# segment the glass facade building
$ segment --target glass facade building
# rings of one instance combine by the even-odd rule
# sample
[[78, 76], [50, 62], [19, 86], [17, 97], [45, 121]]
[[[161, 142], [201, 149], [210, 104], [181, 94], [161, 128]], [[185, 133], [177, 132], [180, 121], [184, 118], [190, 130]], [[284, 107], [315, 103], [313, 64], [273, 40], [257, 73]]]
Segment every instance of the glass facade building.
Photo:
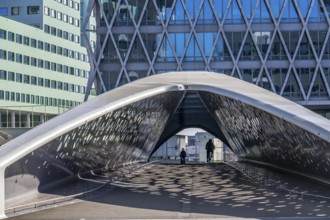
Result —
[[[87, 90], [87, 96], [94, 81], [96, 86], [97, 94], [107, 91], [136, 79], [170, 71], [206, 70], [234, 76], [274, 92], [321, 113], [330, 119], [330, 33], [329, 24], [330, 0], [148, 0], [144, 1], [134, 0], [103, 0], [101, 1], [90, 1], [87, 14], [87, 19], [96, 19], [96, 28], [97, 38], [96, 45], [89, 45], [90, 50], [92, 69]], [[87, 33], [95, 29], [86, 26]]]

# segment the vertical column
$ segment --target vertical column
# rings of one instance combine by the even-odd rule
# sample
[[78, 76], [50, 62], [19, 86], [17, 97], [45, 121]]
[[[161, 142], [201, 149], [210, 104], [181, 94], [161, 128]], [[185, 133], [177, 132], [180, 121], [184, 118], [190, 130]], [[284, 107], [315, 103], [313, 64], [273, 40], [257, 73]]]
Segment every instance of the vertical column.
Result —
[[0, 219], [8, 218], [7, 217], [5, 214], [5, 181], [4, 168], [0, 168]]
[[11, 127], [14, 128], [15, 128], [15, 112], [11, 112]]
[[2, 112], [0, 110], [0, 129], [2, 126]]
[[221, 140], [220, 143], [220, 156], [219, 160], [222, 161], [224, 161], [224, 144]]
[[30, 128], [31, 123], [30, 119], [31, 115], [32, 114], [28, 113], [26, 115], [26, 122], [25, 127]]
[[227, 161], [226, 160], [226, 144], [223, 143], [223, 162]]
[[10, 127], [9, 118], [9, 113], [7, 108], [6, 110], [6, 123], [5, 127], [7, 128]]
[[40, 124], [44, 123], [45, 121], [45, 119], [44, 114], [41, 114], [40, 117]]

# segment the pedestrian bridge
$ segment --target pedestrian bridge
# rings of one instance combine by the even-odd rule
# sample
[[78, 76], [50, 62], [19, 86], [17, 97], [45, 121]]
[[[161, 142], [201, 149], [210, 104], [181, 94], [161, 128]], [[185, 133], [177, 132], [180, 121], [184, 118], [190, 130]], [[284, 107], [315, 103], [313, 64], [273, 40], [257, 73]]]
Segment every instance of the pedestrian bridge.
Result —
[[213, 134], [227, 144], [237, 155], [239, 159], [259, 162], [323, 180], [330, 180], [330, 121], [289, 100], [251, 84], [222, 74], [203, 72], [170, 72], [138, 80], [96, 97], [57, 117], [27, 132], [4, 145], [0, 149], [0, 215], [4, 216], [5, 199], [15, 199], [27, 193], [35, 192], [74, 178], [80, 173], [101, 169], [108, 169], [125, 164], [148, 160], [151, 155], [162, 143], [182, 129], [190, 127], [200, 127]]

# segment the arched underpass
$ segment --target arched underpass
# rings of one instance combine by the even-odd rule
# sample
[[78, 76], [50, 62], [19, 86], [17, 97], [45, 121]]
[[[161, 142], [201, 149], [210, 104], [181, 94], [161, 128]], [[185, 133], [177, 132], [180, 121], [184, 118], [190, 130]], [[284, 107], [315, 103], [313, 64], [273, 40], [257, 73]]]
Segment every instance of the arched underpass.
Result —
[[166, 140], [184, 127], [201, 127], [225, 142], [241, 159], [265, 163], [326, 181], [330, 179], [330, 121], [302, 107], [275, 94], [243, 81], [220, 74], [204, 72], [172, 72], [138, 80], [99, 96], [29, 131], [0, 148], [0, 214], [4, 215], [5, 199], [17, 198], [25, 193], [44, 189], [62, 181], [74, 178], [77, 174], [99, 169], [107, 169], [129, 163], [147, 161], [153, 152]]

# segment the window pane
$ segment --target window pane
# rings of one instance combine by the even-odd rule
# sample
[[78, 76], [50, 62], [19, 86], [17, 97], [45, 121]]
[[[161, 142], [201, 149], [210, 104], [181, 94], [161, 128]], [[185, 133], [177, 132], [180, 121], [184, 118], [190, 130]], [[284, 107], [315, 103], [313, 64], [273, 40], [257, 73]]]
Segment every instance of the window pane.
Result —
[[15, 34], [12, 32], [8, 32], [8, 40], [13, 42], [15, 37]]
[[22, 36], [20, 34], [16, 34], [16, 43], [20, 43], [21, 45], [22, 41]]
[[11, 15], [19, 15], [19, 7], [12, 7], [11, 10]]
[[28, 14], [39, 14], [40, 12], [40, 7], [38, 6], [28, 6]]
[[8, 16], [8, 8], [2, 7], [0, 9], [0, 16]]
[[30, 42], [30, 41], [29, 37], [24, 36], [24, 45], [25, 45], [29, 46]]
[[7, 34], [5, 33], [8, 33], [4, 30], [0, 29], [0, 38], [2, 39], [6, 39], [7, 38]]
[[7, 78], [7, 72], [3, 70], [0, 70], [0, 79], [6, 80]]
[[44, 13], [45, 15], [49, 15], [50, 8], [49, 10], [49, 8], [45, 6], [44, 9]]

